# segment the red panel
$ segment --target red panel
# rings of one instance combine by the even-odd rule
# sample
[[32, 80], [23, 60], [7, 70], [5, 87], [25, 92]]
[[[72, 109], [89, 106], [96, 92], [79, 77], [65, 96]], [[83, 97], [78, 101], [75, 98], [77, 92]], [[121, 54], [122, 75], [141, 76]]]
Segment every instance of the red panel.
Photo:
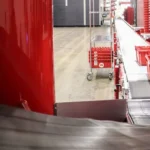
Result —
[[0, 0], [0, 73], [0, 103], [15, 106], [20, 106], [22, 99], [27, 101], [30, 108], [34, 111], [49, 114], [53, 114], [54, 96], [54, 83], [53, 60], [53, 45], [52, 36], [53, 38], [52, 29], [52, 6], [52, 0]]

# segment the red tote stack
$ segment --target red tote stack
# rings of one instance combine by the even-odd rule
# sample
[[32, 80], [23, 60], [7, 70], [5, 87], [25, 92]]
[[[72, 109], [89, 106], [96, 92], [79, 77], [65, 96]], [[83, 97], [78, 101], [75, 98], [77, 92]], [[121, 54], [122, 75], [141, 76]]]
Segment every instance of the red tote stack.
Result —
[[136, 46], [135, 48], [136, 52], [136, 56], [138, 64], [141, 66], [146, 66], [146, 55], [150, 55], [150, 46]]
[[145, 33], [149, 33], [150, 32], [149, 21], [150, 14], [149, 13], [149, 0], [143, 0], [144, 4], [144, 25]]
[[135, 24], [134, 23], [134, 8], [130, 7], [129, 7], [125, 10], [124, 14], [125, 20], [131, 25]]
[[91, 56], [90, 54], [90, 50], [89, 53], [89, 61], [91, 65], [92, 68], [111, 68], [111, 56], [112, 58], [111, 54], [112, 56], [111, 48], [109, 47], [98, 47], [96, 48], [92, 48], [91, 51]]

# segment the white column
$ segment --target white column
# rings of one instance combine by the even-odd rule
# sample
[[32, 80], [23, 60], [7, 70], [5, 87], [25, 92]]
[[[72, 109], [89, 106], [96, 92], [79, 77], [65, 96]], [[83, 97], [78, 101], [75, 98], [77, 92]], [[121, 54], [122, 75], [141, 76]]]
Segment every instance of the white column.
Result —
[[68, 6], [68, 0], [65, 0], [65, 6]]
[[83, 13], [84, 25], [86, 25], [86, 0], [83, 0]]

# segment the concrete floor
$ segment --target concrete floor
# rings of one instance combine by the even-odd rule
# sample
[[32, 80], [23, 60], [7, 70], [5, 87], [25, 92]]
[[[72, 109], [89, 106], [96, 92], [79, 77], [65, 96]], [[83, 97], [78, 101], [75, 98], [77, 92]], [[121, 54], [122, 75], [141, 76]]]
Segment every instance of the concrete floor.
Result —
[[[109, 70], [94, 70], [94, 78], [92, 82], [87, 81], [86, 77], [88, 72], [90, 71], [89, 66], [88, 60], [89, 38], [89, 28], [85, 28], [83, 27], [79, 28], [75, 27], [76, 28], [54, 28], [54, 38], [55, 72], [55, 82], [56, 102], [72, 102], [77, 101], [102, 100], [113, 99], [113, 81], [109, 81], [108, 76]], [[98, 27], [94, 29], [93, 34], [99, 35], [106, 34], [104, 35], [109, 35], [109, 28], [107, 27]]]

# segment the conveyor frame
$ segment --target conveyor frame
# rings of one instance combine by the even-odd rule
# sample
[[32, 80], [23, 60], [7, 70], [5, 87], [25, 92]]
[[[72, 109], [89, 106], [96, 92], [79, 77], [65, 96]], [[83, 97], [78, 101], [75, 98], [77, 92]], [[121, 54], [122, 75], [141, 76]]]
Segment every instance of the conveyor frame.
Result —
[[[117, 35], [119, 40], [120, 50], [120, 54], [121, 54], [124, 67], [124, 76], [125, 78], [124, 83], [125, 81], [128, 86], [129, 96], [130, 99], [134, 99], [135, 95], [134, 97], [135, 92], [133, 94], [133, 90], [135, 91], [135, 87], [131, 88], [131, 83], [133, 86], [133, 83], [141, 81], [139, 82], [144, 84], [145, 82], [146, 84], [149, 83], [147, 76], [147, 71], [146, 66], [139, 66], [139, 65], [136, 61], [136, 57], [135, 46], [147, 46], [150, 44], [144, 40], [140, 35], [138, 35], [130, 25], [122, 19], [118, 19], [117, 21], [116, 19], [116, 27]], [[136, 99], [139, 98], [139, 99], [143, 98], [146, 99], [150, 98], [150, 94], [147, 93], [148, 96], [144, 97], [144, 94], [143, 97], [136, 97]], [[142, 89], [138, 88], [136, 92], [138, 93], [141, 92]], [[147, 86], [149, 89], [150, 92], [150, 86]], [[143, 92], [145, 92], [144, 90]], [[139, 90], [141, 91], [138, 91]]]

